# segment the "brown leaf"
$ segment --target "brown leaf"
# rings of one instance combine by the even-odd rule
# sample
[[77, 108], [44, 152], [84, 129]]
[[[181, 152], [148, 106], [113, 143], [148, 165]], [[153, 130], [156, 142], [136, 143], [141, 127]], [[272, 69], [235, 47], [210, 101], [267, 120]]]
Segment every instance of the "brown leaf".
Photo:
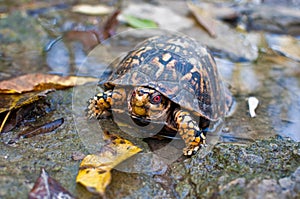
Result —
[[28, 74], [11, 79], [2, 81], [0, 83], [0, 93], [10, 94], [17, 93], [22, 93], [32, 91], [38, 91], [50, 89], [63, 89], [75, 86], [76, 85], [80, 85], [84, 84], [88, 82], [93, 82], [98, 81], [98, 79], [89, 77], [84, 77], [68, 76], [64, 77], [56, 75], [45, 74], [41, 74], [37, 73], [38, 74]]
[[34, 186], [31, 190], [29, 194], [29, 199], [36, 199], [45, 198], [58, 199], [63, 198], [74, 199], [75, 197], [73, 196], [65, 189], [54, 179], [49, 176], [47, 172], [43, 169], [42, 170], [40, 176], [37, 180]]
[[120, 10], [116, 10], [106, 21], [106, 23], [104, 25], [102, 33], [102, 37], [100, 38], [104, 39], [102, 41], [109, 38], [115, 34], [116, 28], [118, 24], [117, 16], [120, 14]]
[[18, 134], [18, 137], [28, 138], [33, 137], [37, 135], [48, 133], [54, 130], [59, 127], [64, 123], [64, 119], [62, 118], [55, 120], [50, 122], [37, 127], [33, 127], [29, 129]]
[[31, 105], [39, 100], [44, 99], [46, 95], [47, 94], [53, 90], [47, 90], [42, 92], [37, 92], [25, 93], [21, 95], [19, 94], [12, 94], [6, 95], [8, 94], [3, 94], [1, 95], [0, 106], [0, 122], [1, 120], [0, 128], [0, 132], [5, 132], [10, 130], [14, 128], [19, 122], [23, 120], [24, 116], [28, 114], [29, 111], [33, 109], [33, 105]]
[[111, 174], [110, 172], [115, 166], [141, 151], [139, 147], [135, 146], [130, 142], [118, 136], [110, 134], [106, 131], [104, 134], [104, 139], [108, 142], [101, 150], [98, 154], [90, 155], [87, 156], [82, 160], [76, 180], [76, 182], [81, 184], [86, 187], [89, 191], [100, 194], [100, 195], [104, 195], [106, 187], [107, 187], [111, 180]]
[[209, 12], [197, 6], [192, 3], [189, 2], [187, 3], [188, 7], [197, 20], [198, 23], [208, 32], [211, 37], [215, 37], [218, 35], [216, 35], [214, 19], [210, 16]]
[[104, 24], [104, 26], [99, 28], [99, 29], [92, 31], [81, 31], [73, 30], [69, 31], [64, 34], [64, 38], [70, 41], [79, 41], [83, 44], [85, 51], [89, 51], [94, 48], [94, 47], [115, 34], [115, 30], [118, 24], [117, 16], [119, 15], [120, 11], [121, 10], [116, 10], [116, 11], [112, 13], [112, 15], [108, 17], [108, 18]]
[[64, 34], [64, 38], [69, 41], [77, 41], [81, 42], [85, 51], [89, 51], [99, 44], [101, 43], [101, 41], [97, 33], [93, 31], [84, 31], [70, 30]]

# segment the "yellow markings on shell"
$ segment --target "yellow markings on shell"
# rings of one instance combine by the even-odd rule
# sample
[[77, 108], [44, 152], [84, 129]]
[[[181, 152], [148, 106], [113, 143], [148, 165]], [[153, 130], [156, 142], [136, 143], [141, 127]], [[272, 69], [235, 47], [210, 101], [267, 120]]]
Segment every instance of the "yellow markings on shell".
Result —
[[176, 66], [174, 65], [178, 62], [174, 59], [169, 62], [168, 63], [166, 66], [167, 69], [172, 69]]
[[134, 64], [139, 65], [140, 63], [139, 59], [132, 59], [131, 64], [134, 65]]
[[163, 61], [167, 61], [172, 57], [170, 53], [166, 53], [162, 55], [162, 59]]
[[163, 72], [164, 72], [165, 68], [165, 66], [159, 61], [159, 57], [155, 57], [152, 61], [153, 64], [157, 67], [158, 67], [158, 70], [156, 72], [155, 77], [160, 77]]

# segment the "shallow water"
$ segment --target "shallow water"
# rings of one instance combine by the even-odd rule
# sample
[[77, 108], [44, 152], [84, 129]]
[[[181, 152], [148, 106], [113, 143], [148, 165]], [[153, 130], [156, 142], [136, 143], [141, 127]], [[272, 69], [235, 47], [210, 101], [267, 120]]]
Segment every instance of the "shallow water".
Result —
[[[298, 142], [300, 141], [300, 74], [300, 40], [296, 37], [260, 32], [242, 33], [222, 23], [218, 25], [218, 38], [211, 38], [196, 25], [179, 31], [196, 39], [210, 47], [216, 56], [217, 65], [225, 83], [230, 89], [237, 102], [235, 112], [229, 117], [225, 119], [224, 127], [220, 137], [220, 142], [225, 142], [242, 144], [276, 135], [287, 136]], [[140, 30], [138, 34], [127, 31], [127, 27], [121, 24], [116, 37], [106, 44], [98, 46], [88, 54], [84, 50], [81, 44], [77, 42], [69, 42], [60, 37], [64, 31], [71, 29], [89, 29], [97, 23], [102, 22], [103, 18], [72, 13], [70, 9], [72, 1], [64, 4], [60, 4], [40, 2], [40, 4], [25, 4], [20, 7], [18, 3], [12, 4], [0, 3], [0, 42], [0, 80], [6, 79], [23, 74], [36, 72], [51, 73], [66, 75], [73, 74], [99, 77], [104, 71], [108, 64], [119, 59], [138, 42], [149, 36], [158, 33]], [[79, 151], [87, 154], [100, 148], [103, 143], [98, 141], [102, 136], [96, 133], [99, 127], [92, 124], [87, 124], [83, 114], [87, 99], [95, 93], [97, 89], [95, 84], [56, 92], [49, 95], [47, 99], [52, 111], [34, 123], [44, 123], [61, 117], [65, 118], [65, 123], [53, 133], [28, 139], [23, 139], [12, 145], [7, 143], [19, 132], [23, 130], [23, 126], [1, 135], [0, 168], [0, 197], [25, 198], [39, 172], [40, 168], [44, 167], [69, 190], [81, 198], [93, 198], [82, 188], [74, 183], [80, 162], [71, 159], [73, 153]], [[154, 196], [158, 193], [168, 195], [170, 190], [164, 189], [154, 181], [151, 174], [133, 174], [115, 171], [111, 189], [107, 194], [111, 198], [117, 194], [123, 197], [128, 197], [133, 193], [138, 197], [142, 197], [144, 192]], [[247, 100], [252, 95], [259, 100], [255, 118], [251, 118], [248, 109]], [[152, 160], [146, 159], [157, 174], [166, 172], [166, 166]], [[136, 163], [134, 169], [145, 169], [141, 163]], [[138, 144], [148, 148], [144, 142], [134, 140]], [[107, 122], [112, 131], [118, 131], [111, 124]], [[187, 167], [193, 167], [191, 163], [185, 163]], [[174, 2], [174, 7], [174, 11], [179, 9]], [[128, 182], [134, 186], [125, 187]], [[119, 189], [127, 193], [118, 193]], [[186, 13], [182, 10], [175, 13]], [[186, 194], [184, 189], [180, 195]], [[11, 10], [18, 10], [14, 14]]]

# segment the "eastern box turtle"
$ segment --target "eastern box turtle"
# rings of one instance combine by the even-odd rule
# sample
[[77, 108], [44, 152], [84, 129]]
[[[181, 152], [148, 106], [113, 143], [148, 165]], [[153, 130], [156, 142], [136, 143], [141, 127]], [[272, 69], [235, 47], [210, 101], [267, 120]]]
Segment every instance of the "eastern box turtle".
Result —
[[205, 143], [207, 130], [211, 123], [216, 123], [227, 114], [232, 104], [233, 100], [228, 90], [224, 87], [219, 77], [215, 61], [208, 49], [201, 45], [196, 41], [185, 36], [162, 35], [150, 38], [141, 43], [122, 60], [116, 69], [106, 81], [98, 83], [104, 90], [104, 92], [99, 93], [89, 100], [88, 111], [88, 117], [98, 119], [116, 110], [121, 111], [125, 111], [134, 120], [142, 126], [151, 123], [160, 123], [164, 125], [167, 130], [178, 132], [181, 137], [184, 141], [186, 146], [183, 150], [184, 155], [192, 155]]

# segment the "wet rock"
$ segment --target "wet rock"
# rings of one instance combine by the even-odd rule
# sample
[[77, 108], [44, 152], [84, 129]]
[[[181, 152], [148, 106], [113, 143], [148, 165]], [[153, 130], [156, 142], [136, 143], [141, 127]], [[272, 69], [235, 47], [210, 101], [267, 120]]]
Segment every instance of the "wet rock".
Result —
[[279, 179], [279, 184], [281, 187], [283, 194], [286, 195], [292, 196], [292, 192], [293, 192], [295, 186], [295, 182], [292, 181], [290, 177], [287, 177]]
[[233, 187], [239, 186], [240, 187], [244, 187], [245, 185], [246, 179], [244, 178], [238, 178], [234, 180], [225, 185], [219, 187], [220, 192], [223, 193], [221, 192], [226, 192], [228, 190]]
[[298, 167], [296, 171], [292, 174], [292, 178], [295, 182], [300, 183], [300, 167]]
[[247, 189], [249, 189], [248, 196], [246, 196], [250, 199], [269, 198], [267, 199], [276, 198], [283, 198], [283, 196], [281, 192], [279, 191], [281, 190], [275, 179], [265, 179], [260, 182], [258, 179], [254, 179], [248, 184]]
[[248, 194], [248, 198], [252, 199], [257, 198], [283, 198], [281, 199], [288, 198], [297, 198], [300, 196], [300, 192], [299, 188], [300, 184], [300, 181], [296, 181], [300, 179], [300, 167], [297, 168], [297, 169], [291, 176], [282, 178], [277, 181], [276, 179], [267, 179], [259, 180], [259, 178], [254, 179], [247, 185], [247, 189], [249, 189]]
[[300, 15], [299, 11], [296, 7], [274, 6], [267, 6], [260, 5], [256, 6], [252, 6], [247, 8], [242, 11], [247, 17], [248, 29], [253, 30], [263, 30], [274, 33], [286, 34], [295, 35], [299, 35], [300, 33], [299, 23], [300, 19]]
[[300, 40], [290, 36], [278, 35], [270, 34], [266, 34], [266, 39], [270, 48], [274, 50], [276, 52], [284, 56], [294, 60], [300, 62]]
[[264, 163], [266, 161], [259, 155], [251, 154], [247, 154], [247, 152], [243, 151], [242, 161], [243, 161], [248, 164], [252, 167], [257, 166]]
[[277, 137], [271, 139], [263, 140], [259, 140], [249, 145], [242, 145], [226, 144], [216, 145], [204, 158], [197, 154], [190, 159], [186, 159], [183, 163], [175, 163], [176, 167], [172, 169], [171, 177], [176, 185], [176, 191], [180, 196], [193, 198], [195, 196], [206, 198], [219, 196], [221, 198], [295, 198], [300, 194], [300, 190], [297, 186], [297, 182], [300, 181], [300, 168], [296, 169], [299, 165], [300, 157], [293, 152], [299, 148], [298, 144], [289, 139], [284, 139]]

